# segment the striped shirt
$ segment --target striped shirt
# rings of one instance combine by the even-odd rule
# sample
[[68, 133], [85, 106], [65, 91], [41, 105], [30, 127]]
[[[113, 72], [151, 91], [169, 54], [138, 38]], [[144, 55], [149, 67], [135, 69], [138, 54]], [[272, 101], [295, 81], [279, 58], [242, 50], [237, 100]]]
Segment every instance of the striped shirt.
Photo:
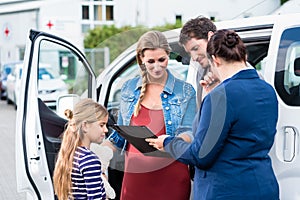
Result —
[[106, 199], [106, 195], [103, 181], [101, 177], [101, 163], [98, 157], [93, 152], [88, 149], [84, 147], [77, 147], [74, 157], [73, 163], [73, 167], [71, 175], [72, 185], [72, 193], [75, 200], [83, 199], [88, 200], [95, 199], [102, 200]]

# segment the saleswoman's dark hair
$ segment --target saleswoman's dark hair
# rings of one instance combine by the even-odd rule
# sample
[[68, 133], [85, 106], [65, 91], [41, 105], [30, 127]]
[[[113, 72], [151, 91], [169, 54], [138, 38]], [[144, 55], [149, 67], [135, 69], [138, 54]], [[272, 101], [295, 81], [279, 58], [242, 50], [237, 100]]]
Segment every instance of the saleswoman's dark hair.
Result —
[[246, 62], [247, 55], [246, 48], [246, 47], [243, 42], [239, 36], [235, 31], [231, 30], [222, 29], [215, 32], [208, 42], [207, 46], [207, 50], [208, 58], [211, 58], [212, 55], [219, 57], [229, 62], [234, 61], [242, 61]]

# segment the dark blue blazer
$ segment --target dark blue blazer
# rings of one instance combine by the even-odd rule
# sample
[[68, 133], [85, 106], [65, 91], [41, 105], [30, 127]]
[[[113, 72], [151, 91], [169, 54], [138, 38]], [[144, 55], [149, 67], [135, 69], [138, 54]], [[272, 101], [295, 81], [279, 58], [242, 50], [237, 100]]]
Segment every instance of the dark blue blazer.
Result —
[[254, 69], [248, 69], [239, 72], [230, 78], [225, 80], [205, 97], [202, 103], [199, 113], [195, 120], [196, 125], [194, 129], [195, 138], [191, 144], [184, 142], [181, 138], [169, 137], [164, 141], [165, 150], [171, 153], [172, 156], [182, 162], [195, 166], [194, 197], [195, 200], [213, 200], [220, 199], [224, 200], [259, 199], [269, 200], [279, 199], [279, 193], [278, 184], [272, 168], [272, 164], [268, 154], [273, 144], [276, 131], [276, 126], [278, 118], [278, 104], [275, 92], [271, 85], [260, 79], [257, 73]]

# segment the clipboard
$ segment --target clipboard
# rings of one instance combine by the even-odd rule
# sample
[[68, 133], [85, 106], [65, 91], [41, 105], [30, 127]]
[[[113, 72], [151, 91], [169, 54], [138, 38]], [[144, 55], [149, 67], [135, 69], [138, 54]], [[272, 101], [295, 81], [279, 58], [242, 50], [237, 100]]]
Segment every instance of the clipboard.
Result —
[[169, 153], [160, 151], [155, 148], [145, 141], [146, 138], [157, 138], [157, 136], [149, 129], [145, 126], [134, 126], [118, 125], [115, 124], [110, 126], [115, 130], [125, 139], [130, 143], [137, 149], [146, 156], [163, 157], [171, 157]]

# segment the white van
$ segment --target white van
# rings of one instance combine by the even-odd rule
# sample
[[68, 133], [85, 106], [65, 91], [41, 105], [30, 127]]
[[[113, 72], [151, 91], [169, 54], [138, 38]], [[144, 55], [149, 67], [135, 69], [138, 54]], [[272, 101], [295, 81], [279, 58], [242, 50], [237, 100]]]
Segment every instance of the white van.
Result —
[[[48, 109], [38, 96], [37, 75], [39, 64], [43, 59], [48, 58], [46, 49], [55, 49], [61, 53], [67, 54], [76, 68], [76, 80], [69, 91], [71, 98], [75, 99], [89, 97], [106, 106], [113, 115], [118, 108], [118, 100], [114, 100], [113, 95], [118, 89], [116, 80], [133, 67], [137, 68], [135, 60], [135, 46], [129, 48], [116, 59], [97, 77], [82, 53], [74, 46], [65, 40], [49, 34], [31, 30], [25, 54], [25, 63], [23, 72], [20, 96], [22, 100], [17, 111], [16, 140], [17, 189], [21, 192], [27, 192], [28, 199], [55, 199], [52, 184], [52, 174], [55, 162], [55, 158], [60, 146], [59, 136], [63, 131], [66, 120], [58, 113]], [[248, 62], [261, 69], [265, 80], [273, 86], [277, 93], [279, 102], [279, 119], [277, 127], [277, 132], [274, 144], [270, 154], [275, 172], [280, 186], [280, 199], [287, 200], [296, 200], [300, 199], [299, 187], [300, 183], [300, 161], [299, 148], [300, 142], [299, 138], [300, 122], [300, 113], [299, 74], [298, 70], [300, 62], [300, 14], [248, 18], [230, 21], [216, 22], [218, 29], [224, 28], [233, 29], [240, 35], [247, 47], [248, 55]], [[179, 29], [165, 33], [172, 48], [172, 54], [171, 58], [184, 67], [188, 67], [190, 58], [178, 43]], [[111, 175], [108, 176], [112, 178], [123, 165], [115, 161]], [[69, 97], [63, 97], [58, 102], [58, 109], [66, 109], [61, 102]], [[52, 54], [51, 59], [59, 59]]]

